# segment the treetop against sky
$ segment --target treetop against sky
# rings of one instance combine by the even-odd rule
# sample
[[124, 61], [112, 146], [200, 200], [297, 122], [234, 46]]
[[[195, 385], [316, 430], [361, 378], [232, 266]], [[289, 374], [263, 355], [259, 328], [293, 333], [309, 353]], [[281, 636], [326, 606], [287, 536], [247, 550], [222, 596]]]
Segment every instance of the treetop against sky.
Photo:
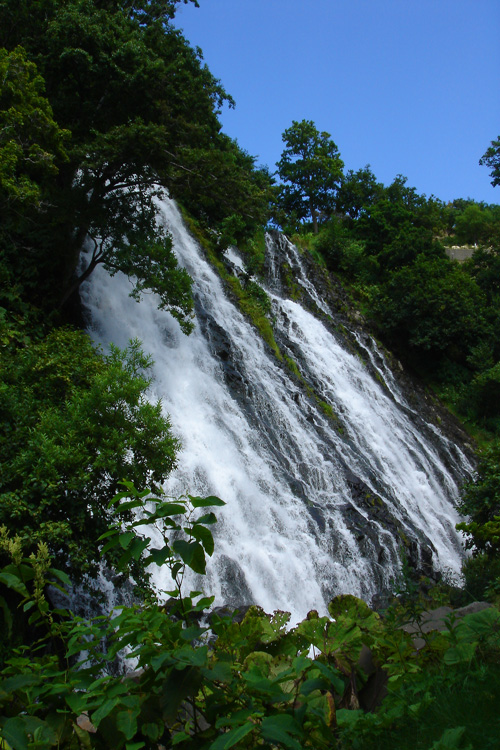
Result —
[[223, 129], [244, 148], [273, 170], [282, 150], [281, 134], [295, 120], [307, 119], [332, 135], [347, 169], [357, 169], [369, 163], [378, 179], [388, 185], [401, 172], [418, 191], [449, 201], [461, 196], [498, 204], [499, 188], [492, 188], [487, 168], [479, 166], [480, 157], [500, 131], [500, 99], [498, 95], [500, 4], [495, 0], [447, 0], [404, 3], [397, 0], [275, 0], [255, 0], [236, 3], [232, 0], [201, 0], [197, 9], [192, 4], [179, 6], [175, 22], [192, 44], [200, 46], [210, 69], [236, 101], [236, 109], [223, 111]]

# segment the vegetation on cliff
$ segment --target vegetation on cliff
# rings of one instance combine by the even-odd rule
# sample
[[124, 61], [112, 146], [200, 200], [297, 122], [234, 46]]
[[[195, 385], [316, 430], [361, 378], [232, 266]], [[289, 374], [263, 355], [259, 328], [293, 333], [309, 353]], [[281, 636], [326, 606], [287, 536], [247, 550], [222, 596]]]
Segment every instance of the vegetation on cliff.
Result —
[[[134, 341], [126, 351], [97, 352], [83, 332], [70, 327], [75, 292], [98, 264], [136, 279], [135, 296], [152, 289], [189, 334], [193, 306], [190, 279], [176, 263], [170, 238], [156, 225], [155, 197], [165, 189], [183, 205], [210, 239], [213, 253], [234, 241], [245, 242], [257, 268], [262, 261], [260, 234], [271, 212], [286, 232], [303, 234], [302, 240], [344, 283], [380, 337], [433, 386], [486, 445], [475, 480], [465, 491], [461, 509], [468, 517], [461, 526], [474, 553], [466, 568], [467, 586], [475, 597], [498, 597], [500, 589], [499, 469], [500, 411], [500, 208], [459, 199], [449, 204], [417, 194], [400, 175], [385, 188], [367, 167], [345, 173], [337, 146], [310, 121], [294, 122], [284, 135], [287, 147], [278, 166], [284, 185], [275, 191], [270, 173], [220, 131], [219, 108], [233, 101], [171, 22], [178, 0], [0, 0], [0, 616], [0, 735], [5, 749], [198, 747], [216, 750], [233, 747], [402, 747], [397, 731], [413, 732], [442, 695], [455, 696], [466, 676], [488, 703], [489, 690], [498, 691], [498, 612], [479, 613], [443, 634], [427, 634], [421, 652], [401, 626], [405, 620], [419, 621], [419, 611], [394, 605], [383, 619], [352, 597], [334, 602], [328, 617], [311, 616], [292, 630], [282, 612], [269, 617], [254, 607], [240, 624], [225, 616], [212, 620], [213, 643], [194, 618], [211, 600], [181, 591], [185, 565], [203, 575], [206, 555], [213, 551], [211, 505], [223, 504], [216, 498], [166, 499], [159, 486], [175, 464], [178, 444], [159, 405], [146, 401], [149, 361]], [[124, 578], [132, 574], [147, 592], [149, 563], [169, 565], [174, 581], [172, 608], [168, 612], [148, 593], [147, 605], [84, 621], [68, 611], [53, 609], [46, 596], [48, 586], [68, 588], [86, 574], [94, 575], [101, 560]], [[358, 663], [363, 645], [369, 648], [392, 688], [377, 712], [364, 714], [356, 703], [369, 676]], [[252, 279], [231, 282], [241, 305], [273, 346], [268, 297]], [[474, 741], [473, 722], [438, 727], [413, 747], [464, 748]], [[145, 669], [136, 680], [111, 677], [116, 655], [126, 649]], [[147, 552], [143, 524], [158, 523], [165, 546]], [[478, 246], [462, 266], [447, 257], [446, 248], [463, 243]], [[481, 158], [498, 185], [498, 139]], [[87, 711], [97, 731], [82, 729], [75, 719]], [[148, 487], [161, 494], [144, 507]], [[134, 482], [116, 497], [122, 477]]]

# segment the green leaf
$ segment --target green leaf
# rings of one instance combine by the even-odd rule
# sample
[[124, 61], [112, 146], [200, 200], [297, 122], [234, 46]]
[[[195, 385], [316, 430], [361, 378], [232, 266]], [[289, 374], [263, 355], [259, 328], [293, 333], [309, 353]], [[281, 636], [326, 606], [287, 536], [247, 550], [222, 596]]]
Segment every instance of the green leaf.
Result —
[[117, 714], [116, 721], [117, 728], [124, 734], [127, 740], [131, 740], [137, 732], [137, 716], [140, 710], [136, 709], [131, 709], [127, 710], [122, 710]]
[[304, 671], [312, 665], [312, 661], [309, 657], [303, 656], [298, 656], [292, 660], [292, 664], [294, 669], [297, 674], [299, 674]]
[[163, 518], [171, 516], [182, 515], [186, 513], [186, 506], [182, 504], [178, 503], [169, 503], [165, 502], [158, 506], [153, 514], [153, 518]]
[[334, 691], [340, 694], [344, 693], [344, 681], [340, 672], [333, 667], [328, 666], [318, 661], [314, 661], [314, 667], [316, 668], [325, 676], [332, 686]]
[[91, 714], [91, 721], [97, 729], [102, 720], [107, 717], [120, 702], [120, 698], [117, 697], [109, 700], [105, 700], [103, 704], [95, 711]]
[[194, 667], [190, 666], [180, 670], [174, 670], [170, 673], [163, 686], [163, 690], [160, 699], [160, 705], [163, 717], [167, 722], [171, 722], [175, 720], [181, 703], [190, 695], [195, 694], [198, 690], [201, 683], [201, 673]]
[[206, 628], [201, 628], [197, 625], [193, 625], [182, 630], [180, 634], [182, 639], [187, 641], [191, 641], [199, 638], [202, 634], [206, 632]]
[[176, 733], [173, 737], [171, 741], [172, 745], [174, 746], [186, 740], [190, 740], [190, 735], [186, 733], [183, 731]]
[[[465, 727], [461, 726], [461, 727], [450, 728], [445, 730], [438, 741], [434, 742], [430, 750], [458, 750], [464, 733], [465, 733]], [[472, 746], [469, 745], [462, 750], [472, 750]]]
[[191, 534], [194, 538], [202, 544], [206, 552], [210, 556], [212, 556], [214, 549], [214, 542], [212, 534], [210, 530], [201, 525], [196, 524], [190, 529], [185, 529], [186, 532]]
[[197, 667], [205, 667], [207, 662], [208, 646], [203, 646], [194, 648], [186, 644], [177, 649], [174, 654], [179, 663], [179, 664], [182, 669], [184, 664], [188, 664]]
[[301, 734], [301, 728], [293, 718], [287, 714], [280, 714], [276, 715], [263, 717], [261, 729], [262, 735], [267, 741], [280, 743], [295, 750], [302, 750], [301, 744], [288, 733]]
[[180, 556], [184, 563], [195, 572], [201, 574], [205, 574], [206, 570], [205, 556], [203, 548], [198, 542], [188, 542], [184, 540], [175, 540], [172, 547], [176, 553]]
[[4, 583], [7, 587], [12, 589], [21, 595], [25, 597], [29, 597], [29, 592], [22, 580], [15, 574], [9, 573], [4, 571], [0, 573], [0, 582]]
[[131, 542], [136, 537], [135, 533], [131, 531], [127, 531], [119, 535], [118, 541], [119, 541], [120, 546], [124, 549], [126, 549]]
[[162, 549], [156, 548], [150, 550], [150, 554], [144, 561], [145, 567], [153, 563], [160, 567], [165, 564], [166, 560], [171, 557], [172, 553], [169, 547], [165, 545]]
[[68, 575], [63, 571], [53, 568], [48, 569], [48, 573], [56, 578], [68, 587], [72, 587], [72, 582]]
[[151, 660], [151, 665], [152, 669], [156, 672], [160, 670], [166, 663], [169, 665], [173, 663], [173, 658], [170, 652], [165, 652], [158, 655], [159, 656], [154, 656]]
[[446, 664], [451, 665], [463, 662], [468, 662], [473, 658], [478, 644], [475, 642], [458, 642], [456, 645], [448, 649], [444, 654], [443, 659]]
[[85, 692], [74, 692], [65, 694], [65, 700], [67, 704], [73, 712], [77, 716], [84, 712], [86, 708], [87, 704], [87, 696]]
[[129, 564], [131, 559], [139, 560], [144, 550], [148, 547], [150, 540], [149, 538], [144, 538], [136, 537], [124, 554], [120, 558], [117, 564], [118, 568], [122, 568]]
[[29, 674], [20, 674], [10, 677], [0, 682], [0, 693], [2, 692], [6, 694], [12, 693], [18, 690], [22, 690], [25, 688], [39, 683], [40, 679], [37, 675]]
[[25, 725], [21, 717], [15, 717], [7, 720], [4, 725], [0, 730], [0, 736], [7, 741], [12, 750], [28, 750], [28, 745], [29, 739]]
[[49, 747], [57, 744], [57, 737], [55, 733], [48, 724], [37, 717], [31, 716], [19, 716], [8, 719], [1, 729], [2, 736], [14, 750], [27, 750], [34, 747], [30, 735], [36, 735], [41, 742], [40, 747]]
[[206, 679], [210, 681], [214, 681], [226, 683], [230, 683], [233, 677], [233, 673], [230, 666], [227, 662], [217, 662], [212, 668], [208, 669], [203, 669], [202, 673]]
[[217, 522], [217, 518], [213, 512], [208, 513], [204, 515], [197, 519], [197, 523], [199, 524], [210, 525], [214, 524]]
[[147, 722], [142, 724], [141, 729], [142, 734], [154, 741], [158, 741], [162, 735], [164, 731], [164, 727], [162, 723], [151, 722]]
[[252, 723], [247, 722], [241, 726], [234, 728], [227, 732], [221, 735], [209, 746], [209, 750], [228, 750], [251, 732], [256, 726]]
[[219, 498], [215, 496], [211, 496], [204, 498], [188, 495], [187, 496], [191, 503], [194, 508], [217, 506], [221, 507], [227, 504]]
[[313, 678], [305, 681], [300, 687], [300, 693], [305, 696], [307, 696], [313, 691], [325, 688], [325, 680], [320, 678]]

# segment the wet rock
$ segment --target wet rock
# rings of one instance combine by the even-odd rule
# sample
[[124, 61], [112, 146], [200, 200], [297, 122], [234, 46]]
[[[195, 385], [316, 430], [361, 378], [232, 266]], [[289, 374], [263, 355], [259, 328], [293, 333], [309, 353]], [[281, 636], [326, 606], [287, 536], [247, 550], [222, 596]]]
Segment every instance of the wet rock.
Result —
[[245, 575], [243, 570], [239, 564], [225, 555], [221, 555], [218, 562], [219, 573], [221, 581], [221, 594], [227, 606], [233, 609], [244, 607], [252, 603], [252, 595], [247, 583]]

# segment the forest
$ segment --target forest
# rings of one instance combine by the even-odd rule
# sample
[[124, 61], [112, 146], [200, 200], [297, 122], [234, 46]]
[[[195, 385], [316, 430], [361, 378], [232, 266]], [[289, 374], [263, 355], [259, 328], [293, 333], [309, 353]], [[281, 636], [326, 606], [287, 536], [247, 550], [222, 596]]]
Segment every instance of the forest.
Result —
[[[388, 187], [379, 182], [369, 166], [346, 171], [337, 144], [310, 120], [294, 121], [283, 134], [284, 149], [275, 171], [263, 166], [220, 130], [221, 107], [235, 103], [173, 24], [179, 0], [0, 0], [0, 748], [15, 750], [57, 748], [293, 748], [495, 748], [500, 730], [496, 708], [500, 685], [500, 207], [460, 198], [450, 203], [420, 194], [399, 174]], [[135, 339], [124, 350], [99, 351], [86, 333], [78, 289], [98, 265], [134, 278], [134, 298], [153, 291], [188, 336], [195, 323], [191, 278], [177, 263], [169, 234], [158, 227], [155, 198], [167, 193], [177, 201], [215, 266], [227, 245], [237, 244], [258, 276], [264, 227], [278, 227], [320, 267], [340, 281], [367, 328], [463, 423], [477, 449], [477, 471], [461, 497], [462, 530], [468, 551], [461, 587], [418, 580], [405, 561], [391, 604], [379, 613], [352, 595], [333, 599], [327, 616], [314, 612], [292, 629], [284, 612], [268, 614], [252, 606], [241, 620], [226, 612], [201, 619], [213, 601], [209, 592], [185, 592], [182, 581], [188, 568], [203, 576], [214, 547], [211, 529], [225, 502], [217, 496], [166, 498], [161, 485], [178, 462], [179, 444], [160, 405], [148, 400], [151, 360]], [[87, 618], [72, 612], [64, 593], [81, 584], [92, 588], [102, 564], [113, 570], [117, 587], [135, 583], [135, 603], [110, 613], [98, 608]], [[232, 293], [272, 347], [272, 323], [262, 289], [250, 280]], [[423, 612], [438, 605], [463, 607], [478, 600], [494, 605], [456, 620], [451, 612], [444, 631], [422, 631]], [[500, 140], [497, 136], [479, 157], [494, 186], [500, 186]], [[174, 583], [171, 592], [156, 592], [151, 585], [151, 564], [168, 566]], [[136, 671], [122, 675], [116, 659], [126, 653]], [[407, 623], [415, 624], [425, 645], [416, 650]], [[147, 528], [156, 525], [163, 543], [152, 549]], [[456, 248], [468, 249], [465, 262], [454, 260]]]

